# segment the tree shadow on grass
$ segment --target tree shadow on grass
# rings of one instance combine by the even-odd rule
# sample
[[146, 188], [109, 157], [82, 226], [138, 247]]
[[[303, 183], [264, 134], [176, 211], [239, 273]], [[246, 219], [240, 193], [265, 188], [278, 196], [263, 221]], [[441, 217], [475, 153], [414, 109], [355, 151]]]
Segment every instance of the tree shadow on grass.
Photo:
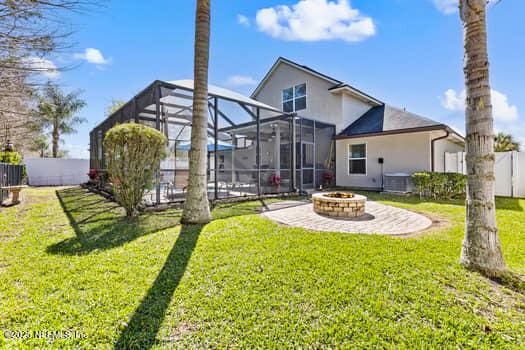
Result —
[[123, 210], [116, 204], [110, 201], [102, 200], [100, 196], [92, 194], [80, 188], [73, 188], [55, 192], [76, 236], [72, 237], [47, 247], [47, 252], [52, 254], [75, 255], [87, 254], [96, 250], [105, 250], [120, 246], [145, 235], [176, 226], [180, 223], [180, 210], [172, 210], [161, 212], [148, 212], [135, 219], [126, 218]]
[[524, 208], [521, 206], [520, 199], [516, 198], [498, 197], [496, 197], [496, 209], [507, 210], [520, 211], [524, 211]]
[[204, 225], [183, 225], [177, 240], [169, 254], [163, 267], [152, 285], [129, 321], [127, 326], [120, 335], [115, 345], [115, 349], [149, 349], [155, 344], [156, 338], [173, 295], [183, 276]]
[[506, 271], [502, 276], [490, 278], [490, 280], [502, 286], [506, 287], [515, 292], [525, 296], [525, 276], [519, 274], [511, 271]]
[[[100, 196], [77, 187], [56, 191], [57, 197], [76, 235], [47, 247], [46, 251], [51, 254], [74, 255], [88, 254], [94, 251], [111, 249], [132, 241], [142, 236], [180, 225], [181, 209], [169, 209], [162, 211], [151, 211], [144, 213], [137, 218], [131, 219], [126, 218], [123, 209], [115, 203]], [[251, 215], [261, 211], [261, 203], [254, 201], [237, 203], [217, 203], [212, 206], [212, 214], [214, 219], [224, 219], [234, 216]]]

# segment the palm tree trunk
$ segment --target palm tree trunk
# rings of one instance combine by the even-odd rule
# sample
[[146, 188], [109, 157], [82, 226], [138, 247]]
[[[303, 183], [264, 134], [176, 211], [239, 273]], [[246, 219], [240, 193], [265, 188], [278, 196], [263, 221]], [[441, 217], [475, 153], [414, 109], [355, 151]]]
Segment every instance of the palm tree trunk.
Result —
[[183, 214], [181, 222], [189, 224], [201, 224], [211, 222], [211, 217], [207, 195], [207, 127], [208, 85], [209, 46], [210, 34], [210, 0], [197, 0], [194, 63], [194, 81], [193, 104], [193, 114], [191, 136], [191, 146], [189, 154], [189, 182]]
[[59, 138], [58, 126], [55, 126], [52, 131], [52, 152], [53, 158], [57, 158], [58, 154], [58, 150]]
[[460, 262], [467, 268], [491, 277], [499, 276], [506, 270], [496, 225], [496, 212], [494, 194], [495, 189], [493, 124], [487, 43], [486, 18], [486, 0], [460, 0], [460, 13], [464, 28], [464, 71], [466, 86], [466, 155], [468, 182], [467, 187], [465, 236], [463, 242]]

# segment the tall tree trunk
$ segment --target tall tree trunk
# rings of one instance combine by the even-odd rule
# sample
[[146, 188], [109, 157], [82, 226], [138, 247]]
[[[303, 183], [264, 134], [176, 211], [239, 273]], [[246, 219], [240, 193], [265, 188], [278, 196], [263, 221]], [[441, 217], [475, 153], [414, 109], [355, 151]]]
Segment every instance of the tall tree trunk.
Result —
[[494, 193], [495, 189], [493, 124], [487, 43], [486, 16], [486, 0], [460, 0], [460, 14], [464, 29], [464, 70], [466, 89], [466, 155], [468, 182], [467, 187], [465, 236], [463, 242], [460, 262], [467, 268], [491, 277], [499, 276], [506, 270], [496, 225], [496, 213]]
[[53, 158], [57, 158], [58, 157], [58, 153], [59, 135], [58, 126], [55, 126], [52, 131], [52, 152]]
[[193, 114], [191, 136], [191, 146], [189, 154], [189, 184], [182, 219], [182, 223], [197, 224], [207, 223], [212, 220], [207, 195], [207, 137], [208, 75], [209, 53], [210, 29], [210, 0], [197, 0], [194, 63], [194, 81], [193, 104]]

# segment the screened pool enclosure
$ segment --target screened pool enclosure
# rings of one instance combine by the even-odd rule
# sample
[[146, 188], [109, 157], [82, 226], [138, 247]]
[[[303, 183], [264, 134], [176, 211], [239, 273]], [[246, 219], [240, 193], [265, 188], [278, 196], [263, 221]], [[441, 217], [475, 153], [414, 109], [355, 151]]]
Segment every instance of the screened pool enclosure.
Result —
[[[273, 107], [231, 91], [210, 85], [208, 103], [208, 196], [211, 200], [234, 197], [243, 197], [292, 192], [314, 188], [324, 185], [332, 173], [335, 159], [333, 140], [335, 129], [332, 125], [302, 118], [294, 114], [287, 114]], [[102, 142], [107, 131], [117, 123], [137, 122], [159, 130], [165, 134], [168, 140], [167, 149], [167, 158], [161, 163], [155, 187], [147, 193], [146, 202], [156, 204], [183, 201], [188, 184], [190, 139], [191, 131], [193, 81], [189, 80], [171, 81], [155, 81], [91, 131], [90, 136], [90, 151], [91, 167], [101, 173], [105, 172], [104, 150]]]

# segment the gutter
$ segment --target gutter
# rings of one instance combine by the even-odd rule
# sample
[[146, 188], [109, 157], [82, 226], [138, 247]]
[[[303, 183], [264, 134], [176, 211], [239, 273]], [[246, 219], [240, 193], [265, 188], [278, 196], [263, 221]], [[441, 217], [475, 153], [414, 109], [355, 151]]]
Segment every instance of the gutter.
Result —
[[345, 139], [359, 138], [377, 136], [395, 135], [407, 133], [424, 132], [428, 131], [441, 130], [450, 130], [446, 125], [442, 124], [437, 125], [422, 127], [418, 127], [401, 129], [391, 130], [376, 132], [357, 134], [347, 135], [342, 135], [340, 134], [336, 136], [336, 140]]
[[445, 135], [431, 140], [431, 171], [434, 172], [435, 170], [435, 159], [434, 155], [435, 151], [435, 142], [440, 140], [448, 138], [448, 137], [450, 134], [450, 132], [448, 128], [444, 128], [446, 129], [442, 129], [447, 133]]

